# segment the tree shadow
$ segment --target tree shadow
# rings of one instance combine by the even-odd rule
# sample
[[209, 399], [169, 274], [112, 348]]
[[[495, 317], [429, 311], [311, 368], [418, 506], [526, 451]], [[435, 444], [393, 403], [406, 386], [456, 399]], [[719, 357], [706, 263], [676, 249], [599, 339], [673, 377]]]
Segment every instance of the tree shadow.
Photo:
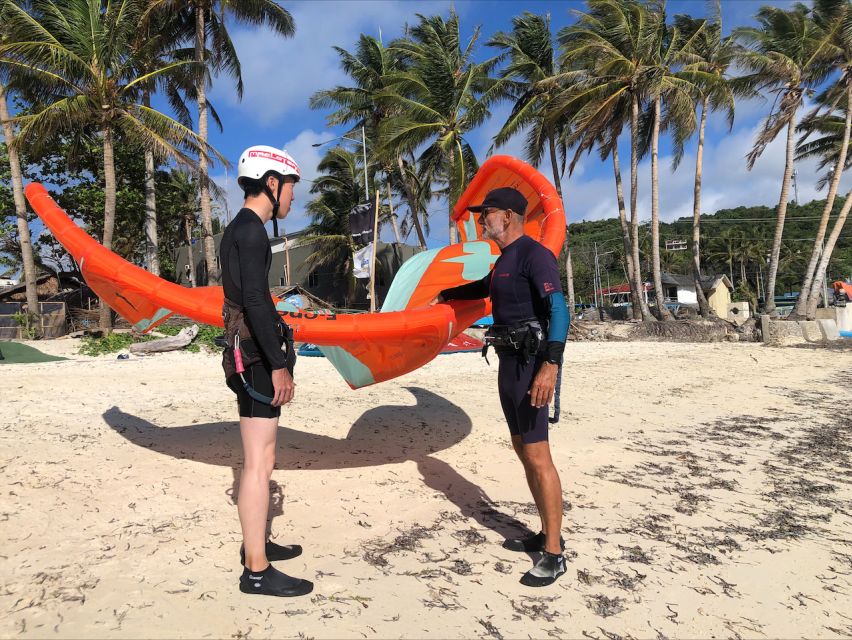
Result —
[[[405, 387], [416, 399], [416, 406], [382, 406], [369, 409], [354, 422], [344, 439], [312, 433], [310, 424], [303, 431], [279, 425], [277, 440], [278, 444], [276, 468], [288, 470], [331, 470], [376, 466], [412, 461], [416, 462], [427, 486], [441, 492], [465, 514], [486, 527], [504, 532], [525, 528], [518, 521], [497, 511], [492, 500], [479, 487], [463, 477], [446, 463], [429, 455], [457, 445], [471, 433], [472, 421], [462, 409], [440, 396], [421, 388]], [[102, 414], [105, 422], [118, 434], [133, 444], [171, 457], [232, 468], [233, 483], [226, 492], [234, 504], [238, 495], [242, 451], [238, 422], [221, 422], [172, 427], [162, 427], [113, 407]], [[284, 494], [281, 486], [272, 480], [270, 488], [270, 519], [282, 513]]]

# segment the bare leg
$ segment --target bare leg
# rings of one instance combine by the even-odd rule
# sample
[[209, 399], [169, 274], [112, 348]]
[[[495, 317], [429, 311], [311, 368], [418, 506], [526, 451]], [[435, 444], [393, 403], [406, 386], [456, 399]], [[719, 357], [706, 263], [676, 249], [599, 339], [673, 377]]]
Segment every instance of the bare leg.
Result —
[[275, 462], [276, 439], [278, 423], [278, 418], [254, 418], [240, 417], [240, 430], [244, 453], [244, 464], [241, 475], [238, 499], [238, 510], [245, 548], [246, 559], [245, 566], [252, 571], [263, 571], [268, 565], [265, 548], [269, 502], [269, 483]]
[[550, 553], [557, 554], [561, 553], [560, 538], [563, 511], [561, 482], [558, 473], [552, 460], [548, 440], [536, 443], [526, 444], [520, 443], [520, 456], [527, 474], [529, 485], [539, 511], [542, 522], [542, 529], [545, 534], [545, 550]]
[[523, 454], [524, 446], [520, 435], [512, 435], [512, 444], [516, 454], [523, 465], [528, 485], [535, 502], [540, 515], [541, 523], [541, 532], [547, 533], [546, 523], [543, 516], [543, 508], [539, 501], [540, 492], [535, 475], [533, 474], [532, 470], [526, 462]]

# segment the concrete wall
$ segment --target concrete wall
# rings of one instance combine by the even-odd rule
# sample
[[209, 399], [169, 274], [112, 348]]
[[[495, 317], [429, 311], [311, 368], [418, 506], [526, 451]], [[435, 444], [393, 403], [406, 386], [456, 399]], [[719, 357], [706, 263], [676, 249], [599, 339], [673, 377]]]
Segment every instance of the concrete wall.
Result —
[[[846, 338], [841, 338], [839, 331], [839, 323], [834, 319], [820, 319], [812, 321], [798, 321], [775, 319], [770, 319], [768, 315], [760, 315], [762, 336], [764, 343], [777, 346], [810, 343], [828, 342]], [[843, 307], [837, 307], [844, 319], [847, 313]], [[848, 317], [852, 321], [852, 314]]]

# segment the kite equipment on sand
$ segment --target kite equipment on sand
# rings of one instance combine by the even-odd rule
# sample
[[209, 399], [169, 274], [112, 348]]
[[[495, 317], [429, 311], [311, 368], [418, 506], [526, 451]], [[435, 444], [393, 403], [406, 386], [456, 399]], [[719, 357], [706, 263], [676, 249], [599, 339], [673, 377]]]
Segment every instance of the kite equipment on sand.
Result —
[[[306, 311], [273, 297], [279, 315], [292, 328], [295, 341], [316, 344], [353, 389], [388, 380], [419, 368], [444, 350], [448, 343], [473, 323], [491, 312], [490, 300], [454, 301], [427, 306], [442, 290], [482, 278], [489, 272], [500, 253], [494, 242], [482, 240], [482, 231], [475, 216], [465, 207], [481, 202], [487, 192], [497, 187], [510, 186], [519, 190], [529, 202], [524, 221], [525, 232], [558, 256], [565, 240], [566, 224], [562, 203], [553, 185], [533, 167], [510, 156], [493, 156], [484, 163], [456, 204], [451, 216], [459, 231], [460, 243], [422, 252], [405, 262], [396, 276], [380, 312], [349, 315]], [[118, 313], [140, 331], [150, 331], [173, 314], [181, 314], [199, 322], [222, 327], [223, 289], [219, 286], [188, 288], [162, 279], [130, 263], [103, 247], [76, 225], [50, 197], [43, 186], [33, 182], [26, 187], [27, 198], [44, 223], [77, 262], [88, 285]]]

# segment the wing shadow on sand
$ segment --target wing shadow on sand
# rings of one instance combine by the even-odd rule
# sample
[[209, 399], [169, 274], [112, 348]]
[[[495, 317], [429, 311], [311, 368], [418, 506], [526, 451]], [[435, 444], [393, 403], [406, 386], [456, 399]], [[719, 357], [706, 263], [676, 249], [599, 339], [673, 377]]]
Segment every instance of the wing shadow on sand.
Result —
[[[471, 433], [471, 418], [459, 407], [440, 396], [421, 388], [405, 387], [417, 401], [416, 406], [383, 406], [369, 409], [357, 419], [343, 439], [312, 433], [309, 423], [301, 430], [279, 425], [276, 469], [295, 470], [333, 470], [375, 466], [412, 461], [416, 462], [427, 486], [443, 493], [466, 516], [504, 535], [514, 534], [526, 527], [512, 517], [495, 511], [493, 503], [480, 487], [462, 476], [448, 464], [429, 455], [457, 445]], [[189, 425], [180, 427], [162, 427], [113, 407], [103, 414], [104, 421], [118, 434], [133, 444], [171, 457], [227, 467], [233, 469], [234, 483], [227, 493], [233, 497], [237, 495], [242, 454], [238, 422], [221, 422]], [[281, 514], [281, 488], [273, 486], [270, 518]]]

